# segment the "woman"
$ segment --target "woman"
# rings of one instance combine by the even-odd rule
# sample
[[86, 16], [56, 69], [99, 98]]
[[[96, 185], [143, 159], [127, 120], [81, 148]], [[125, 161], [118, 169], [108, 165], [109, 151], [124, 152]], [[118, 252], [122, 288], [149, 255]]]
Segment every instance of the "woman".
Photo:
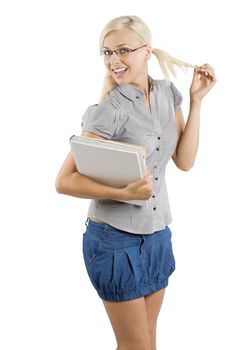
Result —
[[[114, 19], [105, 26], [100, 37], [100, 52], [103, 56], [107, 74], [100, 103], [88, 107], [82, 119], [83, 136], [147, 145], [147, 174], [142, 180], [136, 181], [121, 189], [106, 186], [78, 173], [71, 152], [67, 156], [57, 176], [56, 187], [58, 193], [84, 198], [91, 198], [83, 241], [83, 251], [85, 264], [91, 281], [102, 300], [114, 331], [119, 350], [156, 350], [156, 323], [169, 277], [175, 268], [175, 259], [172, 251], [171, 232], [168, 226], [171, 221], [171, 217], [164, 175], [167, 162], [172, 158], [179, 169], [186, 171], [191, 169], [194, 163], [198, 147], [200, 110], [202, 100], [216, 82], [213, 68], [208, 64], [197, 67], [171, 57], [164, 51], [152, 48], [150, 31], [145, 23], [137, 16], [123, 16]], [[184, 121], [181, 108], [182, 94], [168, 78], [169, 70], [174, 74], [174, 64], [181, 68], [194, 67], [194, 72], [190, 90], [190, 109], [186, 125]], [[148, 61], [153, 54], [156, 56], [166, 79], [154, 80], [148, 74]], [[138, 206], [120, 201], [124, 200], [143, 199], [150, 199], [149, 206]]]

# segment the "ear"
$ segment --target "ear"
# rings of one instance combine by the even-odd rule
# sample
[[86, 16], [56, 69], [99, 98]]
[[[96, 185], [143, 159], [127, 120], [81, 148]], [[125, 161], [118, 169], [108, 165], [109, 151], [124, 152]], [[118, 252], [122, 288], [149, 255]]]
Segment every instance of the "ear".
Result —
[[152, 54], [152, 49], [151, 45], [148, 44], [146, 47], [146, 53], [145, 60], [149, 60]]

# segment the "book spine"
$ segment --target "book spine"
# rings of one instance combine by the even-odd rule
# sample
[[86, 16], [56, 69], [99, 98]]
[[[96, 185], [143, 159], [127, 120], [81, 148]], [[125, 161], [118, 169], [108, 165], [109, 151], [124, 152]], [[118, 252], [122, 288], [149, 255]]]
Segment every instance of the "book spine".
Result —
[[74, 135], [72, 135], [69, 139], [70, 142], [72, 138], [76, 136]]

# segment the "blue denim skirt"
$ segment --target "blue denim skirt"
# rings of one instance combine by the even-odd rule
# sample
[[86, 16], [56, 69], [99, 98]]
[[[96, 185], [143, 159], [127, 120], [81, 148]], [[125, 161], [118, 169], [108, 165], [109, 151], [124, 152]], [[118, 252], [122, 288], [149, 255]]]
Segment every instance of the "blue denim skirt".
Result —
[[139, 234], [133, 234], [115, 228], [106, 223], [97, 223], [88, 218], [86, 221], [86, 230], [83, 234], [83, 256], [88, 275], [92, 284], [96, 290], [98, 294], [103, 300], [119, 302], [132, 300], [149, 294], [164, 288], [168, 285], [168, 278], [175, 269], [175, 261], [172, 248], [171, 235], [171, 231], [167, 225], [163, 230], [153, 232], [149, 235]]

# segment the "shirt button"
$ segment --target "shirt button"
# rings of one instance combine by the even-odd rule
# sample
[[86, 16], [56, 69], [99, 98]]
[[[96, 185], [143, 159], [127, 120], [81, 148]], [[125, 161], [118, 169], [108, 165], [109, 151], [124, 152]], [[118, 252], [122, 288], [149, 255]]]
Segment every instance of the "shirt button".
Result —
[[152, 195], [152, 198], [155, 198], [155, 195]]
[[156, 138], [159, 140], [162, 138], [160, 136]]
[[136, 99], [139, 99], [139, 96], [136, 96]]
[[153, 210], [156, 210], [156, 207], [153, 207]]
[[155, 177], [156, 182], [158, 179], [158, 177]]
[[156, 148], [157, 151], [159, 151], [159, 148]]

